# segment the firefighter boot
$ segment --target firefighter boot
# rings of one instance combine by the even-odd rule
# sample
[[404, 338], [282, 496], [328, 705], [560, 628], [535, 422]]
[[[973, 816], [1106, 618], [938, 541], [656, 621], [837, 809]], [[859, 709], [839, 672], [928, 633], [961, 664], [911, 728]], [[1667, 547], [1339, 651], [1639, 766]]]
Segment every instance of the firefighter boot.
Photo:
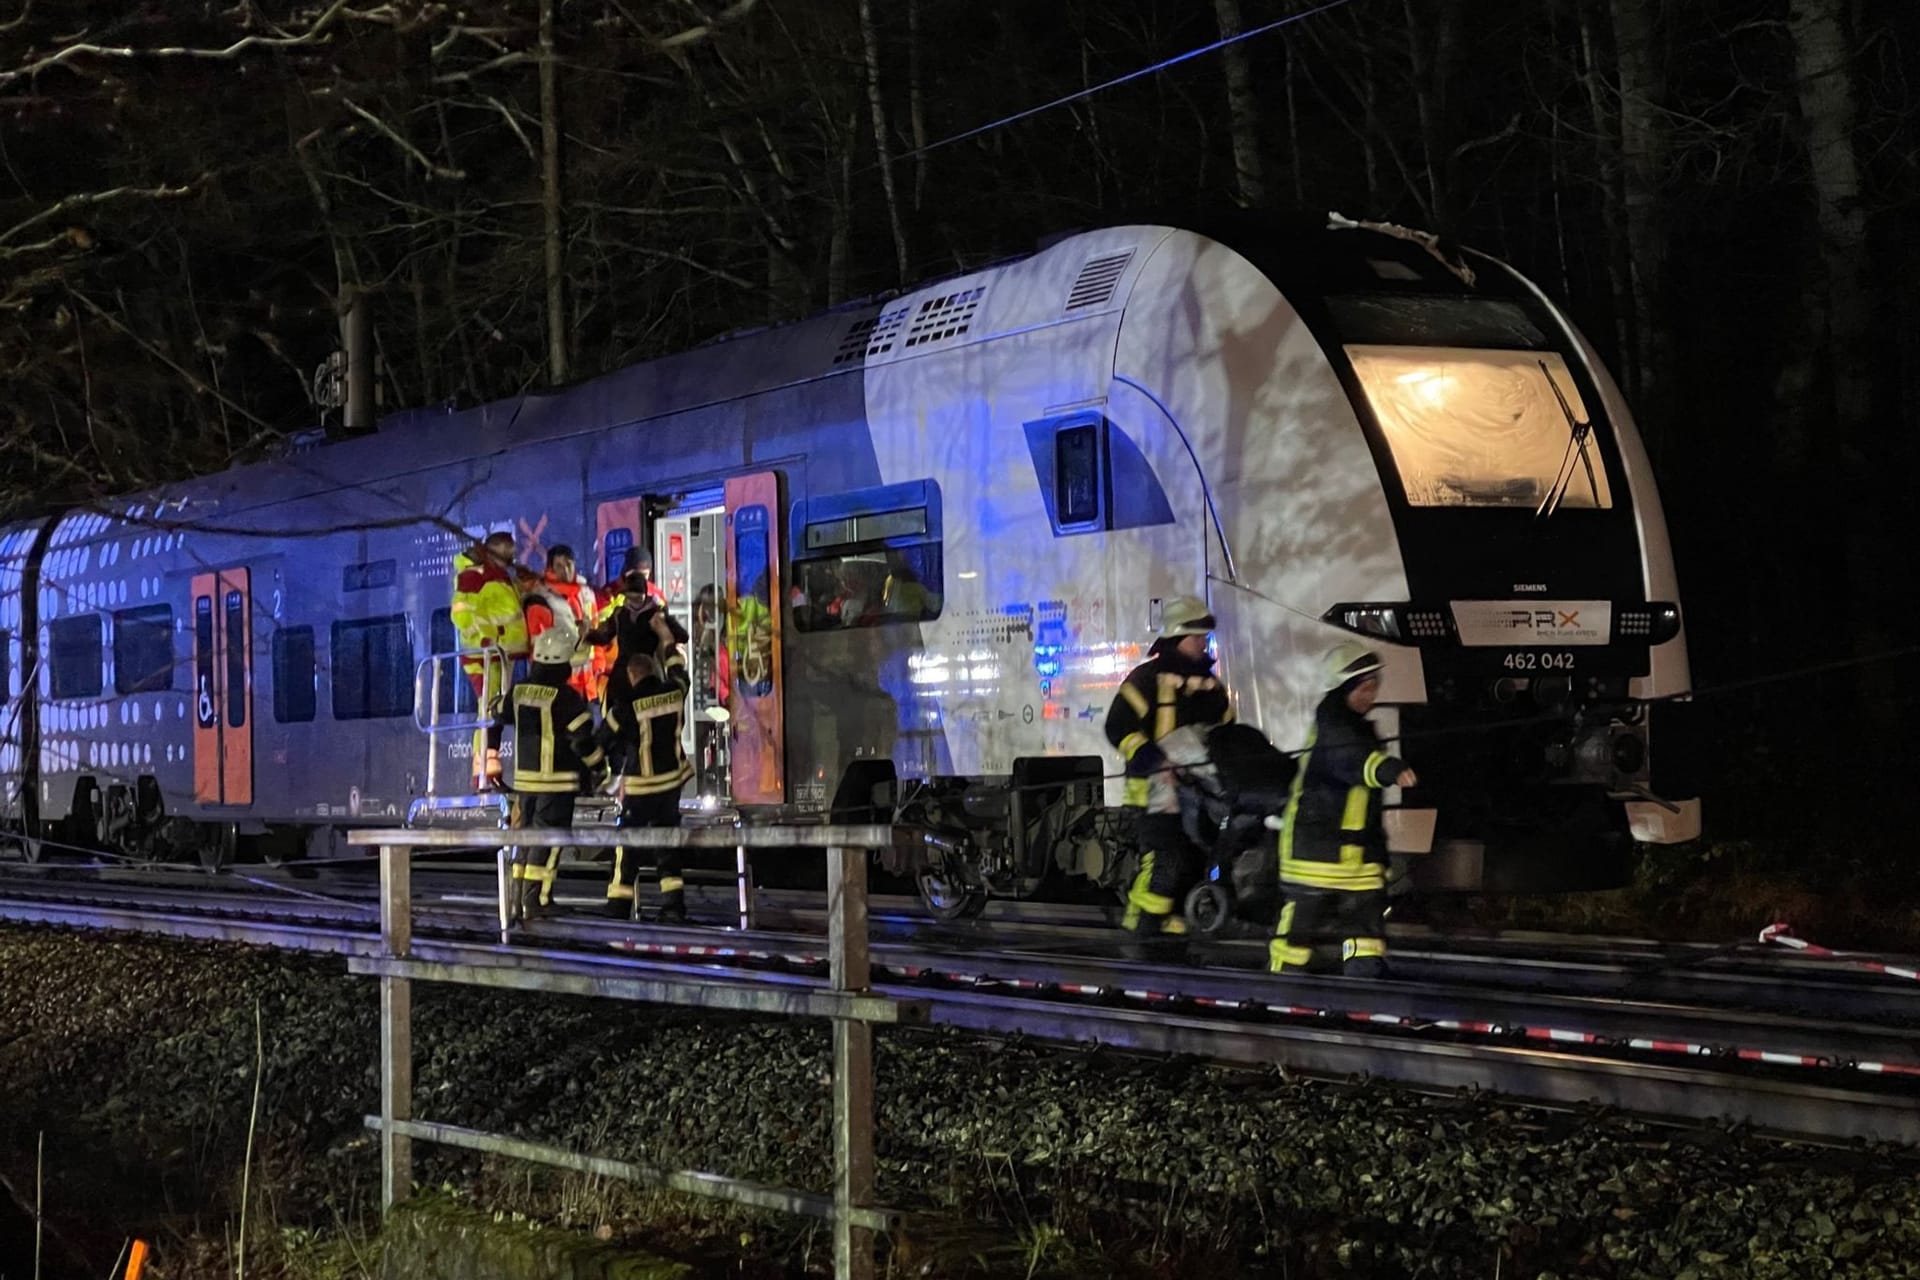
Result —
[[658, 913], [659, 922], [665, 924], [686, 924], [688, 919], [684, 898], [684, 890], [677, 889], [664, 893]]

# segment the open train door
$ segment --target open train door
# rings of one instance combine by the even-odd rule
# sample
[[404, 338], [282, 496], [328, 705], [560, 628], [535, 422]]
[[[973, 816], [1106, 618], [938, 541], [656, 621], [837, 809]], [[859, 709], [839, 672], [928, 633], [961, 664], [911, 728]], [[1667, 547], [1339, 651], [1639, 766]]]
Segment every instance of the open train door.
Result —
[[763, 472], [728, 479], [725, 484], [727, 548], [727, 602], [726, 637], [731, 675], [728, 709], [731, 719], [732, 794], [735, 805], [779, 805], [786, 801], [781, 619], [783, 594], [780, 566], [780, 488], [777, 473]]
[[191, 582], [194, 711], [193, 758], [196, 802], [207, 806], [250, 806], [253, 802], [254, 766], [253, 760], [252, 669], [250, 571], [244, 567], [193, 575]]

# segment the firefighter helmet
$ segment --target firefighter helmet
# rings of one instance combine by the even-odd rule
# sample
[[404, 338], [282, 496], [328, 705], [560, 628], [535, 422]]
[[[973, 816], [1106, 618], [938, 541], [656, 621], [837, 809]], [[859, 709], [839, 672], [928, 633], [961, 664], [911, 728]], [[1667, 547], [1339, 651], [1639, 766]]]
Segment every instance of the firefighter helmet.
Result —
[[1330, 690], [1336, 690], [1357, 679], [1377, 674], [1385, 665], [1375, 652], [1359, 641], [1345, 641], [1331, 649], [1325, 659], [1325, 687]]
[[1215, 628], [1215, 620], [1204, 602], [1192, 596], [1177, 596], [1165, 601], [1162, 607], [1160, 638], [1169, 640], [1194, 635], [1206, 635]]

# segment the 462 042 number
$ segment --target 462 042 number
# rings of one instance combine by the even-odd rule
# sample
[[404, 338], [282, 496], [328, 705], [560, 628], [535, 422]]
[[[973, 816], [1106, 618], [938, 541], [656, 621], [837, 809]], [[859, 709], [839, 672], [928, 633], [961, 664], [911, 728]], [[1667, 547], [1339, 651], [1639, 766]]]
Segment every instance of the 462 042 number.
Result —
[[1506, 653], [1501, 664], [1506, 669], [1516, 671], [1572, 671], [1575, 666], [1575, 656], [1572, 652], [1558, 651], [1518, 651]]

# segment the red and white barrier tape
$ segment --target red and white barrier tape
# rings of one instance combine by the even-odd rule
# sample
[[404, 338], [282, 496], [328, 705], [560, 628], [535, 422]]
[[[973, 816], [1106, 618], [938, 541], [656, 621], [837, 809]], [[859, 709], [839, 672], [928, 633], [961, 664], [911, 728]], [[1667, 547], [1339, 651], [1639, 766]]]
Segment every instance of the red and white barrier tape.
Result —
[[1920, 971], [1910, 968], [1892, 965], [1856, 954], [1829, 949], [1800, 938], [1794, 935], [1791, 925], [1785, 922], [1775, 922], [1760, 931], [1759, 938], [1760, 943], [1784, 946], [1810, 956], [1837, 961], [1866, 971], [1920, 982]]
[[[1089, 984], [1051, 982], [878, 964], [877, 970], [911, 981], [931, 976], [953, 984], [976, 987], [1004, 987], [1019, 991], [1053, 991], [1064, 995], [1100, 999], [1117, 995], [1136, 1003], [1157, 1006], [1186, 1002], [1202, 1008], [1258, 1013], [1285, 1018], [1345, 1021], [1418, 1032], [1436, 1030], [1482, 1037], [1512, 1038], [1601, 1049], [1627, 1049], [1664, 1055], [1730, 1058], [1773, 1066], [1857, 1070], [1865, 1073], [1920, 1078], [1920, 1062], [1845, 1061], [1819, 1055], [1636, 1036], [1616, 1037], [1583, 1030], [1461, 1019], [1429, 1019], [1390, 1013], [1281, 1004]], [[824, 963], [823, 958], [698, 944], [658, 943], [629, 939], [610, 945], [626, 951], [694, 959], [746, 959], [807, 967]], [[1761, 939], [1837, 959], [1848, 958], [1793, 937], [1785, 924], [1777, 924], [1762, 932]], [[1854, 961], [1898, 977], [1920, 978], [1913, 971], [1871, 962]]]

